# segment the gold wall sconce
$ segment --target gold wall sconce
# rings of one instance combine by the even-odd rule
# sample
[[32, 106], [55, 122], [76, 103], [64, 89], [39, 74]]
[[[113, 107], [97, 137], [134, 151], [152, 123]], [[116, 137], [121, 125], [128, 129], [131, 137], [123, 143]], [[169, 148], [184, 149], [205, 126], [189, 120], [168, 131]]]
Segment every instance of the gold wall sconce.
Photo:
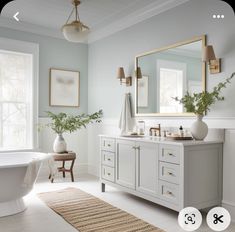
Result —
[[132, 77], [130, 76], [126, 77], [124, 72], [124, 68], [122, 67], [120, 67], [118, 68], [117, 77], [120, 81], [121, 86], [123, 84], [125, 84], [127, 86], [131, 86], [132, 84]]
[[221, 72], [221, 59], [217, 58], [219, 59], [216, 58], [213, 47], [212, 45], [207, 45], [209, 46], [205, 46], [203, 53], [203, 62], [208, 62], [208, 66], [210, 71], [210, 74], [216, 74]]

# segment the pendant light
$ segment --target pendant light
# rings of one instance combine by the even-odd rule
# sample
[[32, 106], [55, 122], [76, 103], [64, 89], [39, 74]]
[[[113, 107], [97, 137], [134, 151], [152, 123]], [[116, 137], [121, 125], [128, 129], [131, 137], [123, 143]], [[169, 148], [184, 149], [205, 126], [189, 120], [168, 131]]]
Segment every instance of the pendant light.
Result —
[[[89, 27], [88, 27], [81, 22], [79, 17], [78, 10], [78, 6], [79, 6], [81, 2], [78, 0], [73, 0], [73, 3], [74, 7], [68, 18], [67, 22], [66, 23], [62, 28], [63, 36], [64, 34], [65, 39], [71, 42], [85, 42], [85, 38], [86, 39], [89, 32]], [[69, 22], [70, 19], [74, 12], [75, 12], [75, 20], [71, 22]]]

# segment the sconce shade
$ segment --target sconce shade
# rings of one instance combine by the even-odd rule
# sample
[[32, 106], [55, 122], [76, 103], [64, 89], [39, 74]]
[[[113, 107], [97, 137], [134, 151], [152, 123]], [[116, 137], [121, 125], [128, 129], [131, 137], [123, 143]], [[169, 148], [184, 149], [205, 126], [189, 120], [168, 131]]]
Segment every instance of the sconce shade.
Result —
[[118, 70], [117, 74], [117, 78], [121, 80], [121, 79], [125, 79], [125, 75], [123, 67], [119, 67]]
[[140, 67], [137, 67], [136, 74], [137, 79], [141, 79], [142, 78], [142, 74], [141, 69]]
[[207, 46], [205, 46], [203, 53], [202, 61], [203, 60], [205, 62], [210, 62], [212, 60], [216, 60], [215, 54], [214, 51], [213, 46], [209, 45]]

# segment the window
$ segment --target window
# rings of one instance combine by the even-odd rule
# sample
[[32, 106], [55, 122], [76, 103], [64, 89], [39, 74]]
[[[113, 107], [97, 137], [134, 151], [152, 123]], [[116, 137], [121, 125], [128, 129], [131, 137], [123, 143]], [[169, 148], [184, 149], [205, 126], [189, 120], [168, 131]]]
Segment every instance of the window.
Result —
[[157, 84], [158, 86], [159, 92], [158, 90], [159, 95], [157, 96], [158, 100], [159, 112], [162, 113], [170, 113], [175, 112], [179, 113], [183, 112], [183, 106], [174, 100], [173, 101], [173, 97], [179, 96], [177, 97], [182, 98], [186, 90], [186, 64], [172, 61], [160, 60], [157, 63], [157, 72], [159, 76], [159, 79]]
[[0, 39], [0, 150], [8, 150], [33, 149], [36, 145], [36, 133], [37, 103], [37, 87], [36, 89], [37, 78], [36, 71], [37, 51], [33, 45], [27, 43], [18, 41], [14, 41], [14, 46], [11, 46], [12, 40]]

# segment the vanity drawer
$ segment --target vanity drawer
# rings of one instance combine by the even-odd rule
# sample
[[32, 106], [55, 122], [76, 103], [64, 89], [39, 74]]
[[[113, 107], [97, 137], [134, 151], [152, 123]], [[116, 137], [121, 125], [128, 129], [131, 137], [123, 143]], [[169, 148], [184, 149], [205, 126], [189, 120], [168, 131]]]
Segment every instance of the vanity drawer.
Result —
[[168, 145], [161, 145], [159, 146], [160, 150], [159, 155], [160, 153], [159, 159], [162, 161], [164, 161], [172, 163], [179, 164], [180, 162], [180, 147], [176, 146]]
[[106, 151], [115, 152], [115, 139], [106, 138], [102, 138], [101, 143], [101, 149]]
[[163, 181], [159, 181], [159, 194], [160, 198], [164, 200], [172, 203], [177, 204], [179, 203], [179, 186], [175, 184], [173, 184]]
[[114, 168], [113, 168], [106, 166], [102, 166], [102, 178], [109, 181], [114, 182], [114, 175], [115, 171], [114, 173]]
[[115, 154], [110, 152], [104, 151], [102, 151], [102, 164], [105, 165], [112, 167], [114, 167], [115, 158], [114, 156]]
[[160, 162], [159, 166], [159, 178], [162, 180], [177, 184], [179, 184], [180, 180], [180, 174], [179, 165], [175, 164], [168, 163], [164, 162]]

